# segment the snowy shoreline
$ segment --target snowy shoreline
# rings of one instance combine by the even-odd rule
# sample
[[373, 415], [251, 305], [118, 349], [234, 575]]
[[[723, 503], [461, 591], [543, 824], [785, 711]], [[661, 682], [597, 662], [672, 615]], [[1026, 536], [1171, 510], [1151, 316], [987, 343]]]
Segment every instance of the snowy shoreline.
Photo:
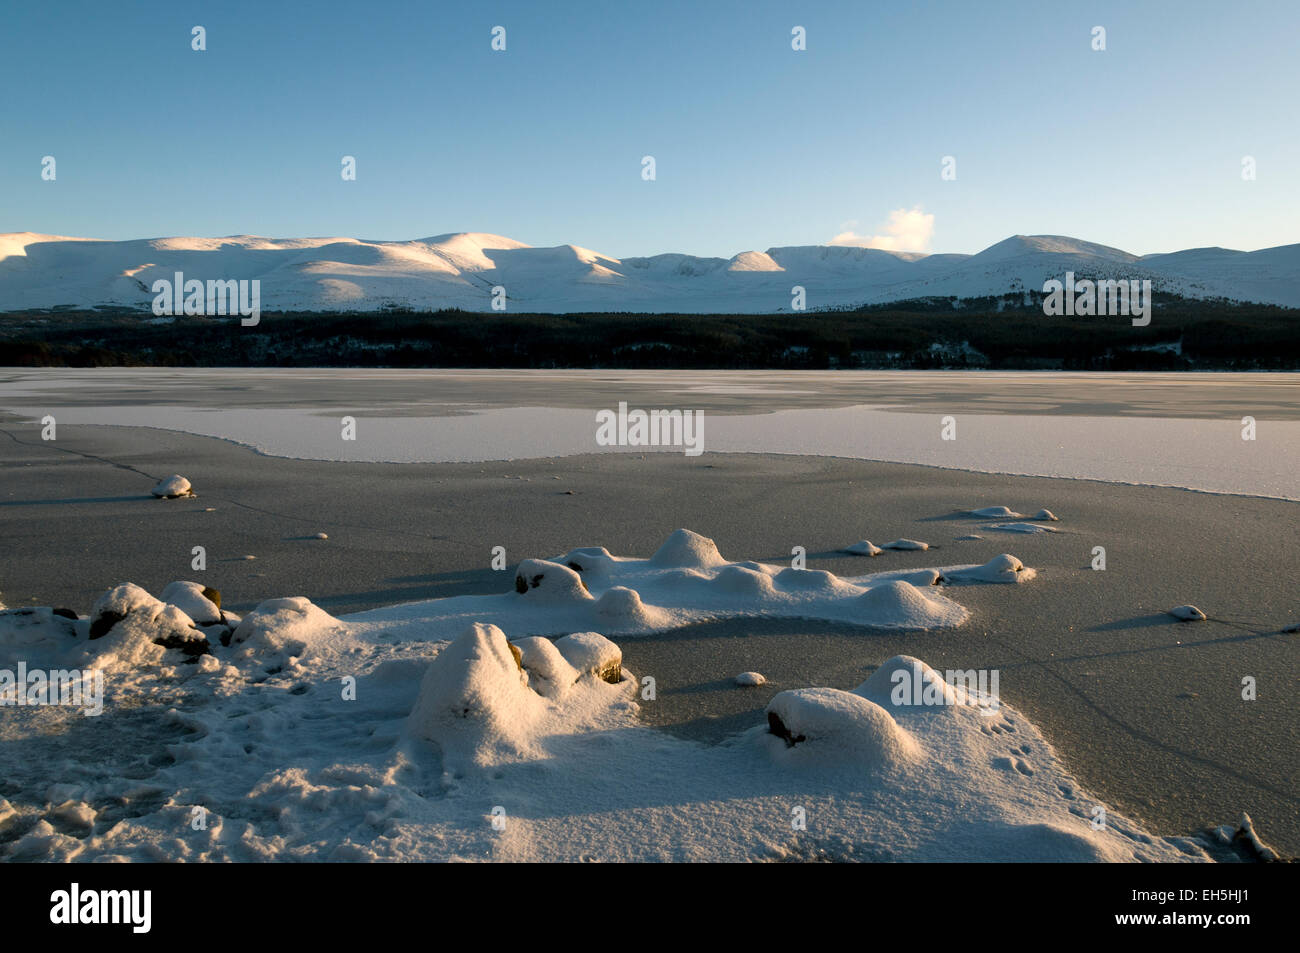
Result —
[[[654, 678], [624, 670], [616, 643], [576, 625], [607, 619], [626, 635], [689, 623], [699, 611], [723, 615], [780, 613], [853, 620], [868, 639], [883, 626], [922, 630], [963, 625], [968, 613], [940, 591], [952, 583], [1028, 582], [1030, 571], [1011, 556], [990, 565], [839, 578], [825, 572], [725, 561], [711, 540], [680, 529], [648, 560], [617, 558], [598, 547], [578, 548], [555, 560], [524, 560], [516, 570], [516, 590], [502, 596], [457, 596], [334, 619], [304, 598], [268, 600], [241, 619], [220, 609], [220, 595], [195, 583], [175, 583], [160, 601], [135, 586], [120, 585], [100, 598], [89, 616], [74, 622], [44, 609], [0, 613], [0, 653], [50, 667], [101, 668], [111, 683], [105, 714], [80, 726], [70, 710], [30, 709], [24, 729], [6, 728], [10, 743], [53, 730], [79, 735], [143, 710], [180, 729], [161, 768], [146, 786], [106, 764], [83, 780], [25, 789], [0, 803], [0, 823], [26, 827], [4, 847], [8, 859], [627, 860], [1207, 860], [1206, 845], [1190, 837], [1155, 838], [1082, 791], [1036, 728], [1014, 709], [952, 686], [917, 658], [893, 657], [853, 692], [815, 686], [779, 692], [768, 705], [768, 721], [712, 747], [681, 741], [638, 724], [636, 708], [653, 700]], [[914, 684], [926, 692], [900, 699], [898, 686]], [[543, 636], [583, 630], [553, 642]]]

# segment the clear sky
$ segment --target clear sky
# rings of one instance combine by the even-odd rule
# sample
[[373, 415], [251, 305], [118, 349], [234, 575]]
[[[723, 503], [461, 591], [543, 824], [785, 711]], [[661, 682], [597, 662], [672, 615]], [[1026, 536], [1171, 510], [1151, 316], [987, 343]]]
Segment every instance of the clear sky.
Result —
[[[0, 111], [0, 229], [117, 239], [185, 235], [342, 236], [405, 240], [458, 231], [494, 231], [535, 245], [578, 244], [618, 257], [673, 251], [726, 257], [748, 249], [838, 241], [970, 253], [1013, 234], [1063, 234], [1143, 254], [1206, 245], [1251, 249], [1300, 242], [1300, 3], [1294, 0], [1091, 2], [801, 2], [754, 0], [548, 2], [184, 2], [9, 2], [0, 7], [0, 57], [7, 85]], [[356, 156], [356, 181], [340, 178], [342, 156]], [[206, 27], [206, 52], [190, 49], [194, 25]], [[506, 51], [491, 50], [491, 29], [506, 27]], [[57, 179], [41, 180], [42, 157], [55, 156]], [[1258, 178], [1243, 182], [1242, 157], [1254, 156]], [[807, 50], [790, 48], [795, 25], [806, 28]], [[943, 156], [956, 159], [956, 179], [940, 179]], [[1092, 50], [1092, 28], [1106, 29], [1106, 51]], [[641, 178], [644, 155], [655, 156], [656, 180]]]

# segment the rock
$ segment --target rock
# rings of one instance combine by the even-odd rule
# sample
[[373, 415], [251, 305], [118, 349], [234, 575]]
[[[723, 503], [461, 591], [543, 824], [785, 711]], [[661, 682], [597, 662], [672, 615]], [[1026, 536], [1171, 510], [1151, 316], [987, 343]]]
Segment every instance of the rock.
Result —
[[152, 490], [152, 495], [159, 498], [170, 499], [195, 496], [191, 484], [185, 477], [174, 474], [159, 482]]
[[1200, 609], [1193, 605], [1187, 604], [1170, 609], [1167, 613], [1182, 621], [1188, 622], [1206, 620], [1207, 617]]
[[313, 538], [319, 540], [326, 540], [329, 538], [327, 534], [323, 532], [319, 532], [314, 534]]
[[581, 674], [588, 674], [615, 685], [621, 681], [621, 651], [617, 645], [598, 633], [588, 632], [571, 634], [555, 641], [555, 647], [567, 662]]
[[806, 740], [804, 735], [794, 735], [784, 723], [776, 712], [768, 711], [767, 715], [770, 733], [784, 740], [788, 747], [793, 747], [797, 744]]
[[51, 610], [52, 615], [73, 620], [76, 621], [79, 617], [75, 611], [65, 607], [56, 607]]

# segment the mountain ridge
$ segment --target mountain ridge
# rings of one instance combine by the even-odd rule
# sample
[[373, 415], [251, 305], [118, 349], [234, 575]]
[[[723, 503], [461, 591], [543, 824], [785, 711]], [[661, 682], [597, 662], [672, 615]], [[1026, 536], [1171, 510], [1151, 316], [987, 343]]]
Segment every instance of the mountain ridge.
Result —
[[807, 309], [879, 304], [921, 297], [975, 298], [1041, 290], [1043, 282], [1072, 271], [1080, 278], [1150, 279], [1155, 290], [1196, 298], [1217, 298], [1300, 307], [1300, 243], [1248, 252], [1212, 246], [1139, 256], [1117, 248], [1059, 235], [1013, 235], [974, 254], [905, 252], [843, 245], [780, 246], [740, 252], [728, 258], [669, 253], [619, 259], [573, 243], [543, 248], [489, 232], [457, 232], [404, 241], [367, 240], [338, 236], [276, 239], [263, 236], [169, 237], [113, 241], [27, 232], [0, 233], [0, 312], [61, 307], [150, 307], [152, 282], [182, 272], [187, 279], [259, 279], [262, 310], [374, 310], [390, 307], [492, 311], [492, 288], [504, 287], [509, 310], [546, 312], [615, 311], [699, 313], [777, 313], [791, 310], [795, 285], [804, 288]]

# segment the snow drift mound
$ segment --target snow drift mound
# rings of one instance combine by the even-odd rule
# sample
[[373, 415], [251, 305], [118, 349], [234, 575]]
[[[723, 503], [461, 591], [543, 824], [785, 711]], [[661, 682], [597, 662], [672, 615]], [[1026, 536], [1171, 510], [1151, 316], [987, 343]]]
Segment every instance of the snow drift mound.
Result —
[[712, 569], [726, 564], [726, 560], [721, 556], [713, 540], [686, 529], [678, 529], [672, 534], [650, 559], [650, 565], [659, 568], [683, 568]]
[[239, 622], [231, 638], [232, 645], [242, 645], [242, 657], [265, 656], [279, 656], [289, 658], [301, 658], [332, 632], [342, 628], [342, 623], [322, 610], [304, 597], [289, 597], [264, 601]]
[[562, 556], [557, 557], [551, 561], [568, 567], [579, 573], [589, 589], [594, 586], [603, 587], [608, 585], [613, 576], [615, 560], [605, 547], [582, 547], [570, 551]]
[[769, 703], [766, 710], [771, 736], [769, 748], [774, 758], [792, 764], [828, 763], [839, 764], [846, 762], [887, 770], [918, 759], [922, 753], [919, 745], [881, 706], [857, 694], [829, 688], [809, 688], [779, 692]]
[[711, 584], [719, 591], [731, 594], [761, 598], [773, 595], [775, 590], [771, 578], [761, 571], [738, 565], [729, 565], [719, 570]]
[[595, 612], [602, 619], [609, 619], [611, 625], [615, 625], [620, 629], [635, 629], [642, 630], [667, 628], [673, 626], [673, 617], [671, 613], [654, 606], [647, 606], [637, 591], [627, 587], [615, 586], [605, 591], [596, 603]]
[[860, 624], [883, 628], [906, 628], [927, 629], [959, 625], [969, 616], [966, 609], [941, 596], [928, 594], [903, 580], [891, 580], [872, 587], [856, 601], [861, 613]]
[[1016, 584], [1032, 580], [1036, 575], [1036, 571], [1027, 567], [1016, 557], [1010, 554], [1001, 554], [983, 565], [956, 568], [945, 570], [942, 575], [943, 582], [950, 584], [977, 583], [1007, 583]]
[[454, 772], [471, 768], [482, 768], [517, 759], [530, 753], [532, 729], [544, 712], [545, 701], [527, 687], [528, 678], [501, 630], [495, 626], [474, 623], [443, 649], [430, 664], [422, 680], [418, 696], [407, 722], [408, 731], [415, 737], [436, 744], [442, 753], [444, 771]]
[[807, 569], [797, 569], [788, 566], [777, 573], [774, 580], [775, 585], [780, 589], [791, 592], [808, 592], [846, 595], [852, 592], [854, 587], [844, 582], [840, 578], [825, 570]]
[[51, 607], [25, 607], [12, 609], [0, 609], [0, 668], [13, 669], [19, 661], [27, 661], [30, 666], [39, 651], [43, 654], [45, 650], [58, 650], [72, 644], [77, 637], [75, 620], [59, 614]]
[[852, 692], [885, 708], [921, 706], [938, 710], [951, 710], [954, 705], [965, 703], [953, 687], [946, 682], [943, 675], [918, 658], [898, 654], [888, 660]]

